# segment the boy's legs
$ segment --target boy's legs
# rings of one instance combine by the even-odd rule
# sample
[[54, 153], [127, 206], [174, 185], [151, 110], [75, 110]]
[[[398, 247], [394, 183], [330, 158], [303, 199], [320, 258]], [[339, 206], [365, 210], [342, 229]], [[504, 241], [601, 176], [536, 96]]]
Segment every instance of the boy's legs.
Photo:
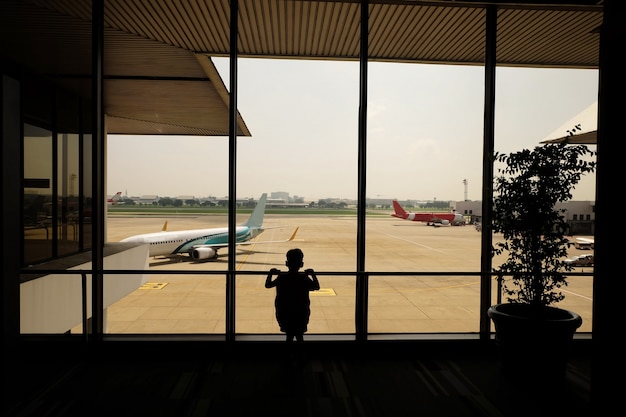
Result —
[[[301, 358], [303, 354], [302, 350], [304, 341], [302, 333], [287, 333], [286, 341], [289, 353], [292, 358]], [[295, 338], [295, 343], [294, 341]]]

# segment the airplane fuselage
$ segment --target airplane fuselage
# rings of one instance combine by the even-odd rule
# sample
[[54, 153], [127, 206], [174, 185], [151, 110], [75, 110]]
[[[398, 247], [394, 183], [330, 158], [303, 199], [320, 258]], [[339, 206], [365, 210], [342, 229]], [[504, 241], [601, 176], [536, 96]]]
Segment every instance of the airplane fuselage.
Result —
[[396, 199], [392, 201], [394, 212], [391, 216], [404, 220], [424, 222], [428, 225], [438, 226], [459, 225], [465, 224], [465, 218], [460, 214], [453, 211], [449, 212], [409, 212], [403, 209]]
[[[149, 256], [165, 256], [179, 254], [190, 253], [195, 247], [203, 245], [209, 245], [217, 247], [226, 247], [228, 244], [228, 228], [222, 228], [200, 229], [177, 231], [164, 231], [139, 235], [124, 239], [120, 242], [127, 242], [143, 244], [149, 244]], [[246, 242], [256, 237], [263, 232], [263, 228], [253, 228], [246, 226], [238, 226], [236, 229], [236, 242]]]
[[418, 221], [422, 222], [431, 223], [445, 221], [451, 222], [454, 221], [457, 214], [453, 213], [419, 213], [407, 212], [404, 216], [393, 213], [392, 216], [403, 219], [413, 221]]
[[[149, 245], [149, 256], [173, 256], [179, 254], [187, 254], [191, 259], [198, 260], [217, 259], [219, 248], [229, 247], [229, 228], [225, 227], [172, 231], [167, 231], [167, 220], [160, 232], [136, 235], [120, 240], [123, 242]], [[264, 192], [246, 222], [236, 227], [234, 245], [250, 245], [260, 242], [251, 240], [258, 236], [264, 231], [263, 220], [267, 194]], [[281, 240], [264, 241], [260, 243], [277, 243], [290, 241], [294, 239], [298, 229], [297, 228], [289, 239]]]

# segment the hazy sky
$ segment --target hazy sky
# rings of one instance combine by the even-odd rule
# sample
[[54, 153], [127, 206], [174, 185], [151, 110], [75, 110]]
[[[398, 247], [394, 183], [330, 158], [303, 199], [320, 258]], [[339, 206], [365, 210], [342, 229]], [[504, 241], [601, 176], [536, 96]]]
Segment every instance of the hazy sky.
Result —
[[[238, 169], [237, 198], [257, 198], [264, 192], [283, 191], [315, 201], [321, 198], [357, 198], [357, 181], [359, 64], [354, 62], [240, 59], [238, 77], [239, 87], [238, 108], [253, 137], [238, 139]], [[368, 98], [367, 197], [421, 200], [480, 200], [482, 175], [483, 101], [484, 70], [480, 67], [385, 63], [370, 63]], [[119, 191], [130, 196], [149, 195], [170, 196], [223, 197], [228, 195], [228, 137], [121, 136], [109, 134], [108, 163], [108, 195]], [[598, 74], [597, 70], [572, 70], [499, 68], [496, 73], [496, 151], [509, 152], [536, 146], [597, 100]], [[587, 176], [574, 193], [574, 200], [595, 200], [595, 176]], [[228, 59], [213, 59], [228, 89]], [[581, 120], [583, 131], [596, 129], [595, 123]]]

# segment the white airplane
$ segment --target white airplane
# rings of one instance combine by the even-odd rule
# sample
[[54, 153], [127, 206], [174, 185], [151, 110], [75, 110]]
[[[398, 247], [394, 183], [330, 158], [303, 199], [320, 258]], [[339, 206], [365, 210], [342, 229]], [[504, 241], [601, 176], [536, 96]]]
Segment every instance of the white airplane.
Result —
[[[184, 254], [195, 260], [205, 260], [218, 258], [218, 249], [228, 246], [229, 236], [228, 227], [174, 231], [167, 231], [167, 221], [160, 232], [150, 233], [137, 235], [126, 238], [120, 241], [143, 244], [149, 244], [149, 256], [172, 256]], [[299, 228], [296, 228], [290, 238], [286, 240], [253, 242], [251, 240], [259, 235], [264, 231], [263, 222], [267, 195], [264, 193], [246, 222], [236, 227], [236, 245], [248, 245], [266, 243], [279, 243], [293, 240]]]
[[587, 238], [577, 237], [575, 242], [574, 245], [576, 249], [585, 250], [594, 249], [594, 239], [592, 238]]

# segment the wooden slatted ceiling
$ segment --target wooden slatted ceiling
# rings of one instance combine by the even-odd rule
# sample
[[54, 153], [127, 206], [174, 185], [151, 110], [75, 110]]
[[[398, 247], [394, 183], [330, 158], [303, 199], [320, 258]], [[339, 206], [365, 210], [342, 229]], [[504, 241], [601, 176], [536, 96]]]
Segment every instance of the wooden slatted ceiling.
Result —
[[[478, 65], [483, 63], [485, 9], [478, 2], [370, 0], [370, 53], [373, 60], [412, 62], [452, 63]], [[239, 54], [244, 57], [359, 59], [359, 1], [239, 0]], [[598, 34], [593, 32], [602, 22], [602, 6], [589, 6], [590, 1], [574, 1], [572, 6], [559, 5], [516, 8], [506, 2], [498, 12], [498, 65], [558, 66], [596, 68], [598, 64]], [[229, 0], [106, 0], [105, 5], [105, 24], [109, 27], [191, 51], [219, 56], [229, 56]], [[42, 4], [83, 19], [90, 19], [90, 13], [76, 0], [36, 0]], [[576, 48], [576, 53], [569, 53], [570, 48]]]
[[[105, 108], [111, 133], [227, 135], [228, 128], [228, 93], [208, 57], [229, 55], [229, 0], [105, 0]], [[484, 65], [485, 10], [478, 2], [369, 0], [370, 60], [380, 61]], [[240, 0], [238, 55], [245, 57], [357, 60], [360, 52], [359, 1]], [[591, 4], [592, 0], [579, 0], [578, 5], [542, 7], [505, 4], [498, 10], [497, 63], [502, 66], [598, 68], [599, 36], [597, 31], [602, 21], [602, 7]], [[7, 13], [19, 14], [10, 7], [29, 9], [22, 42], [34, 33], [74, 45], [70, 51], [66, 48], [31, 51], [28, 44], [16, 44], [11, 52], [22, 59], [30, 59], [33, 67], [47, 74], [88, 74], [90, 39], [91, 2], [83, 0], [2, 0], [3, 20], [12, 18]], [[250, 133], [240, 117], [238, 133], [247, 137]], [[158, 94], [141, 86], [155, 87], [145, 80], [159, 81]], [[209, 61], [205, 66], [199, 64], [196, 54]], [[76, 86], [89, 87], [88, 83], [76, 81]], [[188, 96], [180, 94], [193, 84]], [[178, 111], [186, 107], [194, 111]]]
[[589, 16], [586, 12], [564, 11], [545, 11], [529, 10], [522, 13], [517, 10], [500, 10], [498, 17], [498, 37], [497, 60], [511, 65], [564, 67], [581, 68], [593, 68], [597, 67], [599, 56], [599, 35], [593, 31], [601, 25], [601, 15], [595, 15]]
[[484, 39], [485, 13], [483, 9], [475, 8], [427, 7], [414, 8], [416, 7], [388, 5], [377, 8], [370, 18], [371, 31], [370, 52], [371, 60], [413, 62], [484, 64]]

